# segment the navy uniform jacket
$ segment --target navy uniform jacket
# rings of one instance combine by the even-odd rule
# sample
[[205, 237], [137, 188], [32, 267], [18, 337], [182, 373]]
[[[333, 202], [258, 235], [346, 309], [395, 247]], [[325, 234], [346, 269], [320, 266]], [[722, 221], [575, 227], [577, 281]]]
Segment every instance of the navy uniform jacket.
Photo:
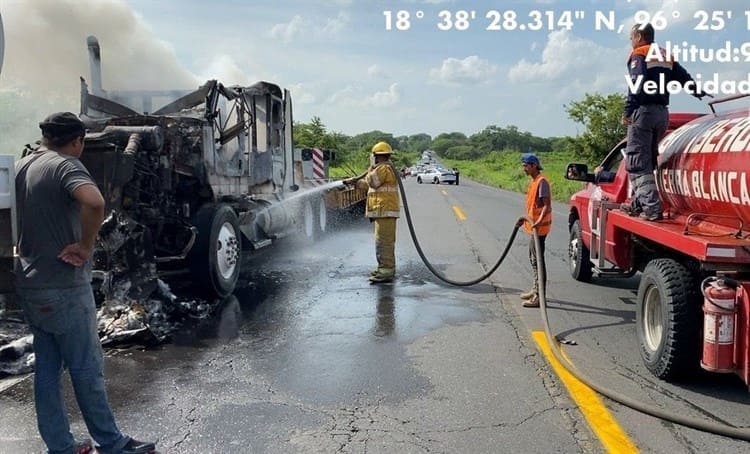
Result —
[[[653, 56], [647, 59], [652, 44], [636, 47], [629, 56], [627, 64], [631, 81], [635, 84], [639, 76], [643, 76], [639, 89], [633, 93], [629, 89], [623, 116], [630, 117], [642, 105], [656, 104], [665, 106], [669, 104], [669, 94], [665, 89], [663, 93], [648, 94], [644, 92], [643, 85], [648, 81], [659, 83], [660, 74], [664, 74], [665, 84], [670, 81], [679, 81], [684, 87], [687, 82], [693, 82], [693, 78], [679, 63], [666, 59], [664, 49], [659, 49], [662, 55], [661, 61]], [[697, 97], [701, 97], [698, 93], [693, 93]]]

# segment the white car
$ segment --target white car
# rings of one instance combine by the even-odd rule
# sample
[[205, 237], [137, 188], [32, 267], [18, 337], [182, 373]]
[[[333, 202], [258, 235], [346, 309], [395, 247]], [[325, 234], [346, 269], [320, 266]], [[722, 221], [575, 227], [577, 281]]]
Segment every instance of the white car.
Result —
[[417, 183], [429, 182], [435, 184], [447, 183], [450, 184], [455, 184], [456, 180], [455, 172], [447, 169], [429, 169], [417, 175]]

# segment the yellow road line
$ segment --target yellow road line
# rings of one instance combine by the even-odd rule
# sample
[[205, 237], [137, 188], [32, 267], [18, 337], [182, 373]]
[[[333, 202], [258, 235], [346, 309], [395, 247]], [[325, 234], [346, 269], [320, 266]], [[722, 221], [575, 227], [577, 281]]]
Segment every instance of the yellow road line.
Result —
[[608, 410], [595, 392], [568, 372], [555, 358], [548, 343], [544, 331], [532, 331], [532, 337], [558, 376], [566, 387], [569, 393], [582, 412], [588, 423], [608, 453], [639, 453], [638, 449]]
[[459, 220], [464, 221], [466, 220], [466, 216], [458, 206], [452, 206], [454, 213]]

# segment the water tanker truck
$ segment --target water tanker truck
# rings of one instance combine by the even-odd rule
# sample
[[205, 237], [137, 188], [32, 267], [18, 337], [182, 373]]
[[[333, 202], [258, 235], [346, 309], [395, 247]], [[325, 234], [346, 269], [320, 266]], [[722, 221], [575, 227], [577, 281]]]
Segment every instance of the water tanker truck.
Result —
[[595, 275], [602, 277], [627, 277], [642, 272], [637, 294], [636, 328], [642, 359], [649, 370], [658, 377], [667, 380], [683, 379], [700, 365], [706, 371], [738, 374], [746, 384], [750, 384], [750, 117], [746, 109], [716, 113], [714, 105], [744, 97], [736, 96], [710, 102], [712, 114], [670, 114], [669, 131], [660, 142], [656, 178], [665, 216], [664, 220], [654, 222], [631, 216], [618, 208], [630, 199], [631, 191], [623, 157], [627, 145], [624, 141], [615, 146], [599, 166], [614, 177], [603, 182], [583, 164], [569, 164], [565, 178], [587, 182], [586, 187], [571, 197], [569, 216], [569, 261], [571, 274], [577, 280], [587, 282]]

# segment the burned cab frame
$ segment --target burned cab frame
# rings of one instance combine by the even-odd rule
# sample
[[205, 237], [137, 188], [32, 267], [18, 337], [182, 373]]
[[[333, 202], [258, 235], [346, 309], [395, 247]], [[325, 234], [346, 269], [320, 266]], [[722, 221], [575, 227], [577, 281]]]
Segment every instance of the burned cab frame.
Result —
[[88, 41], [92, 75], [92, 88], [81, 78], [81, 117], [88, 129], [82, 161], [94, 178], [106, 201], [108, 217], [102, 227], [95, 254], [94, 269], [98, 276], [110, 280], [120, 274], [182, 261], [189, 266], [195, 284], [220, 298], [232, 292], [239, 276], [241, 251], [257, 249], [284, 235], [293, 227], [295, 214], [289, 204], [282, 203], [285, 194], [297, 188], [293, 166], [291, 95], [274, 83], [260, 82], [247, 87], [227, 86], [211, 79], [194, 91], [105, 91], [101, 86], [101, 73], [98, 41], [91, 36]]

